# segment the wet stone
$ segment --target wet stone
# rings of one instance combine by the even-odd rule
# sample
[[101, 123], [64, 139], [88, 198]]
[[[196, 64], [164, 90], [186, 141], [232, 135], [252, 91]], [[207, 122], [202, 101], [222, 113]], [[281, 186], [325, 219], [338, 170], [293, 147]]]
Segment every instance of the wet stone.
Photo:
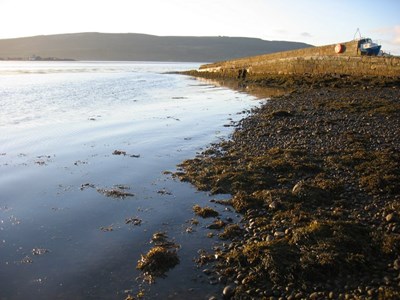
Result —
[[203, 272], [204, 274], [209, 275], [213, 272], [212, 271], [211, 269], [204, 269]]
[[234, 296], [235, 291], [235, 287], [231, 285], [227, 285], [223, 290], [223, 295], [224, 299], [229, 299]]
[[393, 213], [391, 213], [387, 215], [386, 216], [385, 218], [387, 222], [390, 222], [395, 221], [395, 214]]
[[281, 231], [275, 231], [274, 233], [274, 237], [277, 238], [283, 238], [285, 235], [285, 233]]
[[396, 259], [393, 263], [393, 268], [396, 270], [400, 270], [400, 259]]

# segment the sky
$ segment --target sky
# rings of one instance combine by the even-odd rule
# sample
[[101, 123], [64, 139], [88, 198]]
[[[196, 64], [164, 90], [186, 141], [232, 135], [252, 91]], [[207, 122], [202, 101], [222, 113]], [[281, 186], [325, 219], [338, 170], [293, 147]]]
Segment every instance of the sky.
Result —
[[363, 36], [371, 38], [381, 43], [383, 51], [400, 56], [400, 0], [197, 0], [0, 0], [0, 39], [53, 34], [84, 32], [129, 33], [141, 33], [165, 36], [229, 36], [252, 37], [267, 40], [279, 40], [304, 42], [317, 46], [353, 40], [358, 27]]

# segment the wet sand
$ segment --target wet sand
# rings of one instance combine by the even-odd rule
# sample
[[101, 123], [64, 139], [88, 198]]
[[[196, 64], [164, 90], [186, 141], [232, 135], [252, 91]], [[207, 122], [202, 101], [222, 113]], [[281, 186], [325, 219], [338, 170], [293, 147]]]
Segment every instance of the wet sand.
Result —
[[[226, 298], [247, 299], [398, 299], [400, 295], [400, 165], [400, 82], [398, 78], [359, 78], [326, 76], [321, 78], [280, 76], [251, 82], [230, 80], [230, 85], [246, 91], [275, 88], [286, 90], [286, 94], [274, 97], [241, 122], [230, 140], [214, 145], [193, 159], [184, 161], [176, 176], [195, 185], [198, 189], [216, 194], [231, 194], [223, 201], [218, 201], [221, 206], [233, 209], [242, 217], [238, 224], [224, 224], [219, 232], [220, 244], [203, 256], [199, 262], [211, 276], [220, 279], [220, 298], [225, 290]], [[188, 72], [189, 76], [208, 76], [195, 72]], [[218, 80], [215, 74], [208, 74], [211, 78]]]

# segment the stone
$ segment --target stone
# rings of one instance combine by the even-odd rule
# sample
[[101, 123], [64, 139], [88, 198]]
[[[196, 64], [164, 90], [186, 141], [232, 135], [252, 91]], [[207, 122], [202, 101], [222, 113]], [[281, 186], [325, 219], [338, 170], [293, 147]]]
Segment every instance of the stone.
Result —
[[237, 279], [238, 281], [242, 281], [245, 277], [245, 274], [241, 273], [237, 275]]
[[232, 298], [235, 293], [235, 287], [231, 285], [227, 285], [223, 290], [223, 295], [224, 299], [228, 299]]
[[208, 269], [204, 269], [203, 272], [204, 274], [209, 275], [212, 273], [212, 270]]
[[385, 218], [387, 222], [391, 222], [395, 221], [395, 217], [394, 213], [391, 213], [387, 215], [386, 216]]
[[285, 235], [285, 233], [281, 231], [275, 231], [274, 233], [274, 237], [279, 238], [283, 238]]
[[400, 259], [399, 258], [397, 259], [393, 262], [393, 268], [396, 270], [400, 270]]
[[266, 239], [265, 240], [265, 241], [270, 242], [274, 240], [274, 237], [271, 235], [267, 235]]

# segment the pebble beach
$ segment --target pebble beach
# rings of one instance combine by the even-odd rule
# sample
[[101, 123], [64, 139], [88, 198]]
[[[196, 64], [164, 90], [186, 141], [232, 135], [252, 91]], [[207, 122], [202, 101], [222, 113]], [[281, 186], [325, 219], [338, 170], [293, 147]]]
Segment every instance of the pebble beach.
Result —
[[[274, 87], [284, 89], [287, 93], [273, 97], [261, 107], [254, 109], [251, 115], [238, 123], [232, 138], [213, 145], [195, 158], [183, 162], [176, 176], [195, 185], [198, 189], [216, 194], [231, 194], [230, 198], [212, 203], [215, 210], [228, 206], [241, 216], [240, 221], [234, 224], [222, 222], [217, 232], [221, 240], [219, 245], [202, 254], [198, 264], [221, 283], [221, 294], [213, 298], [241, 299], [398, 299], [400, 295], [400, 211], [399, 182], [400, 87], [398, 79], [336, 77], [326, 76], [320, 78], [294, 77], [278, 77], [250, 82], [240, 81], [234, 84], [248, 91]], [[191, 72], [191, 76], [208, 76]]]

